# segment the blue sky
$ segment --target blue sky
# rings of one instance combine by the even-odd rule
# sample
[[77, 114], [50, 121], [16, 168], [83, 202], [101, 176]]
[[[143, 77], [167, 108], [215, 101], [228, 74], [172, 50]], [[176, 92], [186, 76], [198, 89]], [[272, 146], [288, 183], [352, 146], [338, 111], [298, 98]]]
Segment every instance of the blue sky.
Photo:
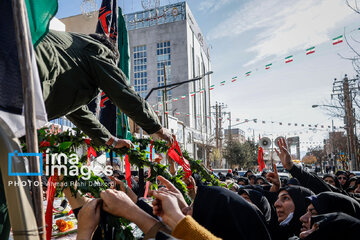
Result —
[[[334, 46], [331, 39], [345, 33], [354, 48], [360, 50], [360, 44], [351, 41], [351, 37], [360, 40], [360, 31], [350, 31], [360, 27], [360, 15], [355, 13], [346, 5], [345, 0], [189, 0], [188, 3], [211, 49], [211, 57], [213, 72], [212, 79], [215, 86], [212, 97], [213, 104], [216, 100], [225, 103], [232, 114], [233, 124], [236, 119], [259, 119], [257, 124], [247, 124], [239, 125], [248, 135], [252, 135], [254, 128], [256, 136], [270, 134], [274, 136], [289, 136], [300, 135], [302, 142], [321, 142], [323, 138], [327, 136], [327, 132], [320, 129], [315, 132], [302, 127], [294, 127], [294, 123], [301, 124], [307, 124], [331, 125], [331, 120], [327, 114], [319, 108], [312, 110], [311, 105], [329, 102], [334, 78], [343, 78], [345, 73], [352, 78], [355, 74], [350, 61], [342, 59], [339, 55], [350, 57], [354, 55], [345, 42]], [[59, 7], [58, 18], [66, 17], [80, 13], [80, 0], [59, 0]], [[123, 8], [124, 13], [142, 10], [141, 0], [119, 0], [119, 6]], [[316, 46], [314, 54], [305, 56], [305, 48]], [[284, 64], [284, 58], [290, 55], [294, 55], [294, 62]], [[162, 0], [161, 5], [178, 2], [174, 0]], [[343, 126], [343, 120], [335, 120], [335, 126]], [[269, 63], [273, 64], [271, 70], [265, 70], [264, 66]], [[238, 75], [238, 80], [231, 84], [231, 78]], [[304, 144], [302, 146], [302, 152], [308, 146], [317, 144]], [[253, 71], [249, 77], [244, 77], [247, 71]], [[220, 87], [219, 83], [225, 80], [226, 84]], [[98, 8], [102, 1], [96, 1]], [[280, 127], [279, 122], [283, 123]]]

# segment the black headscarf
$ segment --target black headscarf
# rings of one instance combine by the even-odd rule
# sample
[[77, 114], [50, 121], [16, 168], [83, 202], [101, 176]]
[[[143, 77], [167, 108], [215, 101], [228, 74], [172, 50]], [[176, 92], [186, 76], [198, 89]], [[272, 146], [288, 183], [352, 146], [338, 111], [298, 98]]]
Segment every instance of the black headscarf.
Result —
[[249, 197], [252, 203], [257, 206], [262, 213], [266, 222], [269, 222], [271, 219], [271, 208], [269, 203], [267, 199], [261, 192], [251, 189], [240, 189], [238, 193], [239, 193], [240, 196], [241, 194], [246, 193]]
[[317, 195], [308, 197], [309, 200], [314, 206], [319, 215], [322, 214], [330, 213], [335, 212], [342, 212], [347, 214], [358, 219], [360, 219], [360, 203], [359, 203], [354, 199], [346, 195], [334, 192], [324, 192]]
[[300, 186], [287, 186], [287, 187], [280, 188], [279, 193], [284, 190], [287, 191], [294, 203], [295, 207], [294, 214], [293, 212], [293, 217], [289, 223], [288, 225], [279, 227], [280, 232], [275, 233], [278, 235], [278, 239], [288, 239], [288, 238], [293, 236], [294, 235], [298, 236], [299, 235], [302, 224], [299, 219], [302, 215], [306, 213], [308, 204], [307, 203], [306, 197], [308, 197], [315, 194], [312, 191], [304, 187]]
[[342, 239], [359, 239], [360, 233], [360, 220], [343, 213], [337, 212], [339, 213], [331, 213], [312, 217], [311, 221], [313, 225], [313, 223], [317, 223], [319, 226], [318, 230], [314, 231], [314, 232], [304, 239], [307, 240], [319, 240]]
[[201, 225], [214, 234], [214, 235], [223, 239], [262, 240], [271, 239], [264, 222], [253, 206], [236, 193], [223, 188], [211, 186], [199, 186], [197, 192], [193, 207], [193, 218]]
[[340, 189], [342, 189], [342, 187], [339, 181], [335, 175], [333, 174], [324, 174], [323, 179], [324, 180], [326, 179], [324, 178], [330, 177], [334, 180], [335, 184], [336, 187]]

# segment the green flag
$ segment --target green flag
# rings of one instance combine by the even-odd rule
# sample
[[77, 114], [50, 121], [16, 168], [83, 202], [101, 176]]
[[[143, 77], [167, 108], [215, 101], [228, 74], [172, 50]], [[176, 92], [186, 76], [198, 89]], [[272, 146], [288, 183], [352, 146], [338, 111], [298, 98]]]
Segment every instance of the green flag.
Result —
[[47, 32], [48, 33], [50, 20], [54, 17], [57, 12], [58, 8], [58, 0], [25, 0], [26, 4], [32, 40], [33, 45], [36, 46]]
[[[127, 78], [128, 83], [130, 84], [130, 58], [129, 43], [127, 31], [125, 21], [123, 17], [121, 8], [119, 6], [118, 19], [118, 48], [120, 56], [119, 63], [119, 68], [123, 71]], [[117, 137], [124, 139], [132, 139], [132, 136], [130, 130], [128, 117], [118, 109], [117, 112]]]

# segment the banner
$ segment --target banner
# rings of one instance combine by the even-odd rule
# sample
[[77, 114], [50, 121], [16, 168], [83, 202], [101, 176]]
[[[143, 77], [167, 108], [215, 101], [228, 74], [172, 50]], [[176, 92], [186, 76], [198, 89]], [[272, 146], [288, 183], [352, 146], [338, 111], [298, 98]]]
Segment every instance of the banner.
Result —
[[[0, 116], [8, 125], [14, 133], [16, 137], [22, 137], [25, 133], [25, 123], [23, 113], [23, 108], [24, 102], [23, 98], [22, 81], [19, 62], [17, 45], [15, 35], [15, 28], [13, 20], [13, 13], [11, 3], [11, 1], [1, 1], [0, 4], [0, 84]], [[36, 121], [36, 127], [40, 128], [47, 123], [47, 117], [38, 74], [34, 51], [31, 42], [29, 42], [31, 59], [31, 64], [34, 83], [34, 94]], [[42, 5], [39, 3], [32, 5], [32, 1], [26, 1], [31, 7], [32, 12], [40, 13], [38, 8]], [[43, 23], [45, 20], [40, 17], [32, 19], [31, 16], [34, 17], [34, 13], [29, 17], [29, 21], [34, 25], [41, 19]], [[40, 36], [38, 30], [33, 34]], [[44, 15], [49, 16], [49, 13], [44, 13]], [[49, 18], [46, 20], [50, 21], [50, 16]]]

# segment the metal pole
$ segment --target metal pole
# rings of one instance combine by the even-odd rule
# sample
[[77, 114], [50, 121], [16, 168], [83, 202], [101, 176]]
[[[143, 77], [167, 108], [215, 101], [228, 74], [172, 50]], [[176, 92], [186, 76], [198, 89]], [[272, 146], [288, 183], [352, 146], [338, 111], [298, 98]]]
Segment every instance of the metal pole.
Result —
[[348, 79], [345, 75], [343, 82], [345, 109], [346, 118], [347, 122], [347, 130], [349, 141], [350, 158], [351, 162], [351, 169], [349, 170], [355, 170], [356, 168], [356, 156], [354, 142], [354, 126], [353, 122], [352, 105], [352, 101], [349, 89], [349, 84]]
[[[18, 55], [20, 64], [20, 68], [22, 80], [23, 95], [24, 103], [24, 112], [26, 132], [27, 151], [34, 153], [38, 153], [38, 143], [36, 127], [35, 125], [36, 121], [35, 114], [34, 91], [34, 83], [31, 60], [31, 47], [32, 49], [27, 12], [24, 0], [13, 0], [12, 2], [14, 19], [16, 40], [18, 49]], [[41, 176], [30, 177], [33, 182], [32, 187], [32, 196], [34, 212], [39, 232], [39, 239], [45, 239], [45, 222], [43, 213], [42, 192], [42, 185]], [[29, 172], [42, 172], [39, 166], [39, 157], [29, 157]], [[37, 187], [35, 186], [35, 182], [39, 183]]]
[[[164, 90], [165, 105], [165, 109], [166, 113], [168, 111], [167, 104], [167, 90], [166, 86]], [[167, 85], [166, 72], [166, 67], [164, 62], [163, 64], [164, 78], [164, 82], [165, 86]], [[168, 128], [168, 114], [163, 115], [165, 116], [165, 127]]]

